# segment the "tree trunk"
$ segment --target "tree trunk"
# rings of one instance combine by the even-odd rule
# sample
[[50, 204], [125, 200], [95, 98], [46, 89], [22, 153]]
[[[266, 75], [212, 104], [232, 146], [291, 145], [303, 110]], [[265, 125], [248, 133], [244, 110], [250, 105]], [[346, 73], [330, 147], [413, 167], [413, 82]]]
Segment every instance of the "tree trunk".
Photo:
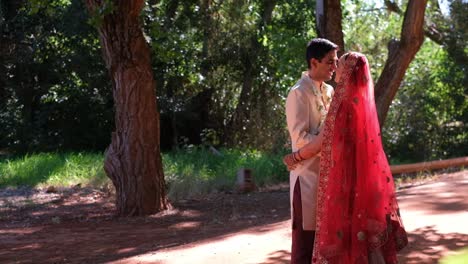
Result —
[[[157, 110], [154, 81], [150, 58], [150, 51], [142, 32], [139, 21], [139, 15], [144, 4], [144, 0], [113, 0], [113, 12], [104, 15], [102, 22], [98, 27], [99, 35], [102, 47], [104, 60], [111, 76], [113, 87], [113, 94], [115, 105], [115, 130], [112, 134], [112, 141], [105, 154], [104, 170], [115, 186], [117, 195], [116, 204], [118, 214], [122, 216], [128, 216], [152, 214], [168, 208], [169, 204], [166, 197], [164, 177], [160, 152], [159, 137], [159, 114]], [[107, 9], [101, 5], [109, 2], [96, 0], [85, 0], [90, 14], [94, 14]]]
[[390, 104], [394, 98], [404, 77], [406, 70], [420, 48], [424, 40], [424, 30], [423, 32], [424, 17], [427, 0], [410, 0], [406, 9], [405, 15], [401, 32], [401, 40], [391, 40], [388, 46], [389, 51], [387, 61], [375, 87], [375, 97], [380, 125], [382, 127], [386, 118]]
[[345, 50], [343, 34], [342, 27], [342, 12], [341, 7], [340, 0], [316, 0], [316, 18], [317, 32], [319, 37], [328, 39], [333, 42], [339, 46], [338, 55], [339, 57], [343, 54]]

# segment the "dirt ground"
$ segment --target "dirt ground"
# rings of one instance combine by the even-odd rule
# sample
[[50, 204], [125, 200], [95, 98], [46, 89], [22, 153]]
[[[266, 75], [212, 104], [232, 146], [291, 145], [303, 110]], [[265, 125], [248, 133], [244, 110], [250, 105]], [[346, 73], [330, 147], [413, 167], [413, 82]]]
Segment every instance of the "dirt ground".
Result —
[[[192, 263], [289, 263], [290, 249], [289, 193], [287, 185], [281, 185], [248, 194], [220, 193], [173, 203], [174, 209], [147, 217], [127, 218], [115, 217], [113, 197], [109, 192], [79, 187], [59, 190], [48, 194], [45, 190], [25, 189], [0, 189], [0, 263], [156, 263], [167, 264]], [[409, 233], [410, 245], [400, 253], [401, 263], [436, 263], [442, 257], [468, 246], [468, 170], [441, 174], [435, 180], [402, 188], [398, 194], [403, 220]]]

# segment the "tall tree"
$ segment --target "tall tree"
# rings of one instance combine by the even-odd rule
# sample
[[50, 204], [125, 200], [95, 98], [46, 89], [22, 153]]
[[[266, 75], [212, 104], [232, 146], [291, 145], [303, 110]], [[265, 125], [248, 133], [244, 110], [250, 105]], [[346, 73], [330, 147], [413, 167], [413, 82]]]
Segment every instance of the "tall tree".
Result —
[[[155, 82], [153, 75], [150, 58], [150, 51], [143, 34], [139, 20], [139, 16], [144, 4], [144, 0], [85, 0], [88, 10], [97, 23], [104, 60], [111, 76], [115, 106], [115, 130], [112, 134], [112, 142], [106, 151], [104, 168], [106, 173], [111, 179], [116, 189], [117, 197], [116, 204], [119, 215], [128, 216], [151, 214], [168, 208], [169, 204], [166, 197], [164, 177], [160, 152], [159, 131], [159, 114], [157, 108], [155, 94]], [[98, 14], [103, 14], [100, 18]]]
[[[409, 0], [407, 6], [399, 40], [391, 40], [388, 44], [388, 56], [383, 70], [375, 86], [375, 97], [380, 125], [383, 126], [389, 107], [397, 92], [404, 77], [406, 70], [420, 48], [424, 40], [424, 30], [423, 30], [425, 10], [427, 4], [427, 0]], [[318, 0], [316, 5], [317, 19], [317, 32], [319, 36], [327, 38], [344, 47], [343, 35], [341, 29], [341, 12], [340, 1], [332, 0]], [[385, 1], [386, 8], [392, 12], [399, 12], [399, 8], [395, 8], [395, 3], [392, 1]]]
[[316, 0], [316, 20], [317, 32], [319, 37], [326, 38], [335, 43], [340, 47], [339, 55], [343, 54], [345, 49], [345, 45], [343, 37], [342, 24], [342, 19], [341, 0]]
[[396, 94], [404, 77], [406, 70], [420, 48], [424, 40], [424, 32], [423, 28], [425, 11], [428, 0], [409, 0], [405, 13], [403, 24], [402, 26], [400, 40], [393, 40], [388, 43], [388, 56], [383, 70], [375, 86], [375, 97], [379, 120], [381, 128], [385, 121], [390, 105]]

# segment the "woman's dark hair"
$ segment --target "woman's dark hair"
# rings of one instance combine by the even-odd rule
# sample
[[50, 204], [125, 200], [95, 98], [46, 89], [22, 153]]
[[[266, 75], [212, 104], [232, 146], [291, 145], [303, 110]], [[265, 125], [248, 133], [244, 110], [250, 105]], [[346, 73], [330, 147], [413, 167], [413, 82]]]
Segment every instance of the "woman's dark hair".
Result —
[[333, 50], [337, 50], [338, 49], [338, 45], [326, 39], [320, 38], [313, 38], [308, 44], [306, 50], [306, 57], [308, 68], [311, 68], [310, 61], [313, 57], [314, 58], [320, 61], [327, 53]]

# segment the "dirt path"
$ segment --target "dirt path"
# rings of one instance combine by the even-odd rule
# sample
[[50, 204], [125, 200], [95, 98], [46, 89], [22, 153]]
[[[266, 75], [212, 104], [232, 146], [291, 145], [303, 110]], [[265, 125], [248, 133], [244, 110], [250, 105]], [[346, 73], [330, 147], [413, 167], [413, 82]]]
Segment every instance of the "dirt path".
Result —
[[[248, 195], [230, 194], [219, 194], [177, 203], [174, 210], [149, 217], [133, 218], [115, 218], [112, 198], [104, 192], [86, 189], [64, 190], [51, 194], [46, 194], [42, 191], [26, 190], [22, 191], [0, 190], [0, 263], [157, 263], [166, 264], [255, 263], [289, 263], [290, 245], [289, 199], [287, 188], [283, 187], [277, 190], [253, 193]], [[403, 219], [410, 236], [410, 244], [400, 255], [401, 263], [436, 263], [441, 257], [468, 246], [468, 170], [440, 175], [438, 180], [403, 189], [398, 194]]]

